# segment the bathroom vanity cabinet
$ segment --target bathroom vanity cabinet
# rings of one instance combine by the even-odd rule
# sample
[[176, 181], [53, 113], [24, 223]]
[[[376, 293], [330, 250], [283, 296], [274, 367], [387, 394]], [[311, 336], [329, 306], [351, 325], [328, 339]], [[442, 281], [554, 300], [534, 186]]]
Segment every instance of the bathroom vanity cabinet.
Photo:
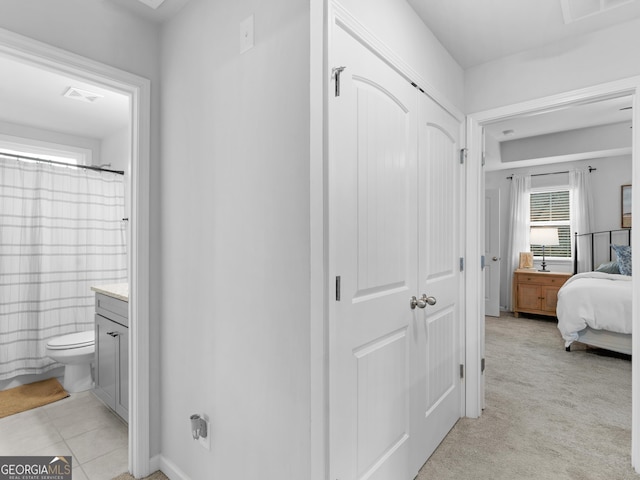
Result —
[[95, 393], [106, 405], [112, 409], [124, 420], [128, 423], [128, 366], [129, 362], [128, 353], [128, 340], [129, 336], [128, 321], [128, 301], [108, 295], [108, 290], [104, 291], [94, 288], [96, 292], [95, 321]]

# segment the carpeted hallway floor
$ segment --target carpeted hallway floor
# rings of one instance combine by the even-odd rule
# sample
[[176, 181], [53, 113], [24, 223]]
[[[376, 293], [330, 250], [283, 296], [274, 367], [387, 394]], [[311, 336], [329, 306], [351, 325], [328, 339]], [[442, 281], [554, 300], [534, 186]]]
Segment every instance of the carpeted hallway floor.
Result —
[[[148, 476], [141, 480], [168, 480], [168, 479], [161, 471], [157, 471]], [[135, 480], [135, 478], [131, 475], [127, 473], [124, 473], [111, 480]]]
[[[504, 317], [498, 318], [486, 317], [486, 407], [480, 419], [461, 419], [421, 470], [417, 480], [640, 480], [630, 465], [631, 433], [631, 363], [628, 358], [616, 358], [601, 351], [574, 344], [570, 353], [566, 352], [555, 322], [543, 319]], [[167, 478], [157, 471], [149, 480], [163, 480]], [[134, 478], [123, 474], [116, 480], [128, 480]]]
[[486, 317], [486, 407], [480, 419], [461, 419], [421, 470], [417, 480], [499, 480], [503, 479], [604, 480], [640, 479], [633, 471], [630, 463], [631, 435], [631, 363], [629, 358], [614, 358], [601, 351], [575, 344], [570, 353], [566, 352], [555, 321], [505, 316], [499, 318]]

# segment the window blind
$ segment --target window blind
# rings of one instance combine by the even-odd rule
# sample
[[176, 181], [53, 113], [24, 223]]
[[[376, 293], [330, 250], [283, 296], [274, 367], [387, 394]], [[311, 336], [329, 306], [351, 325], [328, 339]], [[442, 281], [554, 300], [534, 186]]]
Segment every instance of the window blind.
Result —
[[[555, 191], [534, 192], [530, 194], [530, 221], [531, 227], [536, 227], [545, 226], [558, 228], [559, 242], [559, 246], [545, 246], [545, 255], [549, 257], [571, 258], [570, 196], [568, 189]], [[535, 256], [542, 256], [542, 246], [535, 245], [531, 245], [531, 250]]]

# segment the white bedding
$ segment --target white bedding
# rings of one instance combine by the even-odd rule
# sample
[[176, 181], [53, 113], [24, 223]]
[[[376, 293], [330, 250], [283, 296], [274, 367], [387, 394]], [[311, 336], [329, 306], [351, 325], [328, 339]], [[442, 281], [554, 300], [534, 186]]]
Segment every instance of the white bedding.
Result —
[[596, 330], [606, 330], [626, 334], [632, 333], [632, 276], [594, 272], [586, 272], [575, 275], [568, 280], [558, 292], [558, 302], [556, 311], [558, 319], [558, 327], [565, 341], [565, 346], [578, 339], [578, 333], [588, 326]]

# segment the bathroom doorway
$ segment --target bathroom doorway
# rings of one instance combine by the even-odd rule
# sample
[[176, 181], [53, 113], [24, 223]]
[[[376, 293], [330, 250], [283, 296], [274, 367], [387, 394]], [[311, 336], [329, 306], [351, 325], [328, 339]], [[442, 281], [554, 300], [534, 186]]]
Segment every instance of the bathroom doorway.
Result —
[[[0, 59], [34, 69], [40, 73], [29, 79], [35, 82], [39, 76], [53, 74], [68, 78], [70, 82], [79, 82], [85, 85], [89, 84], [127, 98], [128, 104], [126, 115], [126, 145], [124, 149], [128, 154], [126, 169], [128, 174], [125, 188], [127, 200], [127, 216], [129, 220], [126, 234], [128, 255], [127, 266], [129, 285], [129, 317], [131, 321], [129, 351], [129, 402], [130, 406], [128, 430], [128, 471], [138, 477], [149, 474], [149, 380], [148, 375], [149, 357], [149, 309], [148, 305], [149, 263], [147, 256], [137, 252], [148, 252], [149, 242], [148, 224], [149, 212], [149, 176], [150, 86], [148, 80], [4, 30], [0, 30]], [[47, 130], [73, 136], [62, 116], [50, 128], [43, 124], [24, 125], [24, 118], [18, 119], [19, 123], [0, 116], [0, 124], [6, 134], [31, 132], [46, 136]], [[39, 110], [36, 104], [34, 116], [42, 120]]]

